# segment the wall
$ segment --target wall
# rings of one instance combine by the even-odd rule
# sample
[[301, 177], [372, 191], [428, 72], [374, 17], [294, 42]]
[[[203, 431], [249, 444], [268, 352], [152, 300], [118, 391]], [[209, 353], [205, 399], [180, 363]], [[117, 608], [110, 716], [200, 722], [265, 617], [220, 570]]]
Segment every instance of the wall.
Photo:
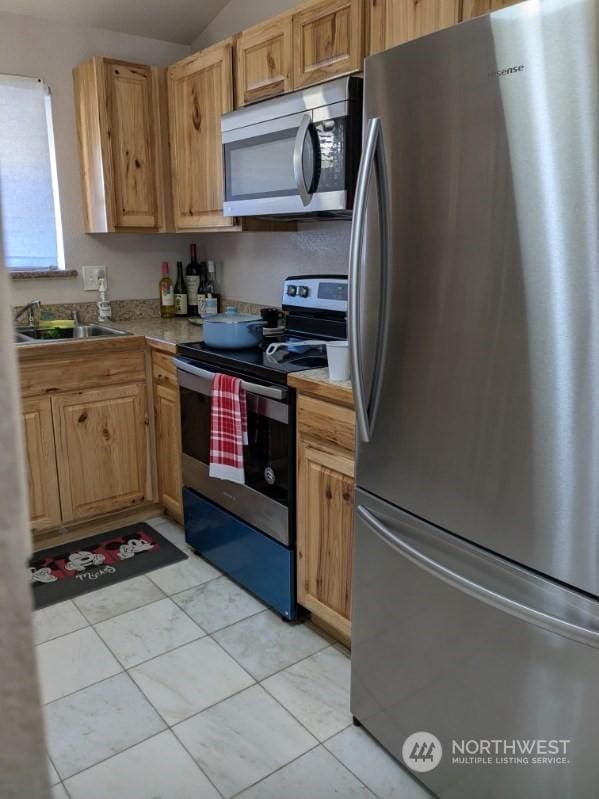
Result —
[[191, 48], [194, 51], [204, 48], [244, 29], [287, 10], [298, 4], [302, 0], [230, 0], [230, 1], [192, 43]]
[[0, 452], [0, 573], [0, 648], [0, 796], [4, 799], [45, 799], [51, 795], [47, 783], [46, 760], [42, 714], [40, 706], [32, 639], [31, 596], [25, 569], [26, 558], [32, 552], [26, 506], [26, 482], [18, 398], [16, 352], [13, 342], [12, 320], [7, 298], [7, 276], [2, 265], [2, 250], [0, 241], [0, 387]]
[[[50, 86], [52, 93], [57, 162], [67, 268], [80, 269], [82, 265], [107, 265], [110, 296], [115, 299], [148, 298], [157, 296], [161, 260], [186, 259], [190, 237], [186, 235], [130, 234], [92, 235], [84, 234], [72, 82], [72, 68], [89, 57], [98, 54], [166, 66], [187, 55], [190, 47], [137, 36], [50, 22], [34, 18], [0, 12], [0, 72], [42, 77]], [[77, 279], [56, 280], [12, 281], [13, 301], [17, 305], [35, 296], [47, 302], [87, 301], [96, 299], [95, 292], [83, 292], [80, 275]]]
[[[349, 248], [350, 222], [300, 223], [297, 233], [206, 234], [200, 237], [199, 246], [202, 257], [209, 257], [217, 261], [218, 277], [224, 294], [230, 298], [265, 304], [280, 304], [282, 281], [288, 275], [316, 273], [346, 273]], [[206, 47], [248, 27], [297, 5], [298, 0], [231, 0], [191, 45], [193, 51]]]

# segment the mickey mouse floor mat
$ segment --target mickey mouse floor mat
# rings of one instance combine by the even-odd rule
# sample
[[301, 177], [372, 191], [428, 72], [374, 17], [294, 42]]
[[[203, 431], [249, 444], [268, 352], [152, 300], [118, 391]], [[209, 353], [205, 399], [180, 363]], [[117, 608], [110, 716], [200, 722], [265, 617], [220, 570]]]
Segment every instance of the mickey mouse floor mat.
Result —
[[185, 559], [188, 556], [147, 524], [139, 523], [40, 551], [34, 554], [29, 563], [29, 574], [33, 592], [35, 609], [39, 609]]

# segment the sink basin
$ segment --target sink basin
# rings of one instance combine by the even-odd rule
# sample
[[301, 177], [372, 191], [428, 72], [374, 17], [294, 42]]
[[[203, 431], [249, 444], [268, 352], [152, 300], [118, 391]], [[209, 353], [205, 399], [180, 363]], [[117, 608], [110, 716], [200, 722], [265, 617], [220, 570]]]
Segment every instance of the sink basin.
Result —
[[88, 325], [78, 325], [71, 328], [18, 328], [15, 334], [17, 343], [35, 343], [41, 341], [50, 341], [70, 339], [85, 339], [93, 337], [119, 337], [129, 335], [129, 333], [109, 327], [96, 324], [90, 324]]

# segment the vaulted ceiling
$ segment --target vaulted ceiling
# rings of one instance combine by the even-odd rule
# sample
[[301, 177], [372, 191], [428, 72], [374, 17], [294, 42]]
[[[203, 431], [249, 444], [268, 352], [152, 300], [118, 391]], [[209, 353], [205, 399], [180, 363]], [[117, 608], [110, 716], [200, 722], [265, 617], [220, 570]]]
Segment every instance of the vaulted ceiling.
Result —
[[229, 0], [0, 0], [0, 10], [62, 22], [92, 26], [120, 32], [140, 35], [189, 45], [195, 38], [212, 20]]

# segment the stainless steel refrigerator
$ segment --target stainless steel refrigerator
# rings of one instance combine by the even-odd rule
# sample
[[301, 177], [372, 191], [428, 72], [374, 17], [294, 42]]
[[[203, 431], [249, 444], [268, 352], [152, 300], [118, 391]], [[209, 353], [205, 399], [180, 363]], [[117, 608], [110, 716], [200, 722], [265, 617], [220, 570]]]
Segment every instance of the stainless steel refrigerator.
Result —
[[[436, 735], [443, 752], [437, 766], [413, 774], [442, 799], [596, 799], [599, 793], [599, 8], [598, 0], [530, 0], [368, 58], [365, 67], [365, 139], [351, 240], [350, 339], [358, 431], [352, 639], [352, 713], [404, 765], [419, 765], [403, 751], [406, 737], [422, 731]], [[564, 741], [552, 755], [542, 741]], [[491, 760], [459, 762], [462, 753]], [[528, 748], [529, 762], [517, 760]]]

